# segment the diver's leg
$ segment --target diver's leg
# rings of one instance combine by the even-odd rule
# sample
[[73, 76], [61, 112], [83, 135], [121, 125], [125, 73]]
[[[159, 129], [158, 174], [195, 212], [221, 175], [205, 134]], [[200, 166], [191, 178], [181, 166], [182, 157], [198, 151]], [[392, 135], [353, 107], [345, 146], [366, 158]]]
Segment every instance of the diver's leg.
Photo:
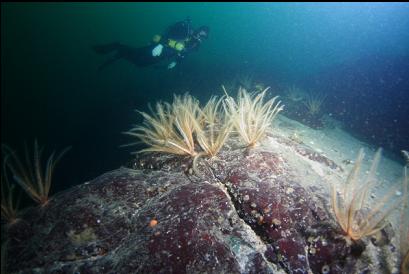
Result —
[[115, 53], [113, 57], [109, 59], [100, 66], [99, 66], [98, 70], [101, 70], [113, 63], [119, 59], [123, 58], [127, 59], [127, 55], [128, 56], [132, 53], [132, 48], [128, 46], [127, 46], [117, 42], [113, 43], [98, 45], [93, 46], [94, 51], [98, 53], [99, 54], [107, 54], [112, 52], [116, 52]]
[[125, 45], [118, 43], [109, 43], [111, 44], [97, 45], [93, 47], [94, 51], [100, 54], [107, 54], [113, 52], [115, 52], [114, 56], [99, 67], [99, 71], [100, 70], [113, 63], [119, 59], [124, 59], [132, 63], [137, 66], [142, 66], [142, 67], [151, 65], [158, 62], [163, 59], [161, 55], [161, 58], [152, 56], [152, 45], [147, 46], [139, 48], [135, 48]]
[[107, 44], [96, 45], [92, 47], [95, 52], [99, 54], [107, 54], [113, 51], [118, 50], [120, 49], [122, 45], [120, 43], [116, 42]]

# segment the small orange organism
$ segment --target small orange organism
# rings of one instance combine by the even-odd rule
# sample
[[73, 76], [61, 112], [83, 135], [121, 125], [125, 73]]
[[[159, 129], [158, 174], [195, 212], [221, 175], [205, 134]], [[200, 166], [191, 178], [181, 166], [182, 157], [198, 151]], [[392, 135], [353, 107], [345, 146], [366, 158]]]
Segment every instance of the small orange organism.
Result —
[[153, 219], [149, 222], [149, 226], [152, 228], [155, 227], [158, 223], [159, 222], [155, 219]]

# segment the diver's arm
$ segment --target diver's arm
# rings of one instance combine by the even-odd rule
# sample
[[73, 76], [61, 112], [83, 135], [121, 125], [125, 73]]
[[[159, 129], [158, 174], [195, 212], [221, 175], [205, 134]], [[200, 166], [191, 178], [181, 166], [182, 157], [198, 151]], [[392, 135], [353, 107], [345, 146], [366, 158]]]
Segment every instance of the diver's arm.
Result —
[[169, 62], [168, 69], [172, 69], [173, 68], [178, 64], [179, 64], [184, 60], [185, 56], [184, 54], [180, 53], [179, 52], [170, 64]]
[[170, 69], [172, 69], [176, 66], [177, 62], [176, 61], [172, 61], [172, 62], [168, 64], [167, 68]]
[[179, 64], [182, 59], [181, 59], [178, 54], [174, 59], [173, 57], [173, 60], [169, 63], [167, 68], [169, 69], [173, 69], [177, 64]]

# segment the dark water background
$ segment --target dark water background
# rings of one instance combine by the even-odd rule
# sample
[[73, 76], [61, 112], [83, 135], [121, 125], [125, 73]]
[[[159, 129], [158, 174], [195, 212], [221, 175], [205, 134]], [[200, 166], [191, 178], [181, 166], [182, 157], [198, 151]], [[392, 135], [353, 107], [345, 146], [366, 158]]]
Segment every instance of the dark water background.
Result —
[[[328, 97], [323, 110], [344, 122], [347, 130], [375, 146], [383, 146], [389, 154], [397, 156], [400, 150], [409, 148], [409, 3], [329, 3], [325, 4], [261, 3], [99, 3], [1, 3], [1, 142], [21, 150], [25, 140], [31, 148], [35, 138], [46, 147], [46, 156], [54, 149], [60, 150], [69, 145], [74, 147], [57, 165], [53, 190], [57, 191], [93, 178], [109, 170], [115, 169], [129, 160], [131, 148], [118, 148], [132, 139], [120, 133], [141, 121], [134, 109], [147, 110], [147, 104], [162, 100], [171, 100], [174, 92], [180, 94], [188, 91], [204, 103], [211, 95], [223, 93], [220, 86], [241, 74], [252, 74], [255, 80], [274, 87], [295, 84], [305, 89], [326, 93]], [[147, 45], [154, 34], [161, 33], [169, 24], [191, 17], [194, 28], [204, 24], [210, 27], [210, 35], [198, 52], [190, 55], [186, 61], [172, 70], [156, 68], [138, 68], [125, 61], [119, 61], [103, 71], [96, 70], [106, 59], [90, 50], [92, 45], [117, 41], [135, 47]]]

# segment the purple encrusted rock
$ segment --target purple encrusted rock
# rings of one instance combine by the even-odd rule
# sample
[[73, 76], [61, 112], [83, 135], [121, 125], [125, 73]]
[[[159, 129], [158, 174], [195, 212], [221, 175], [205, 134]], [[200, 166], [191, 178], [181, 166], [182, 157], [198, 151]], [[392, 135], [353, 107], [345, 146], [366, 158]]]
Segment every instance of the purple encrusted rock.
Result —
[[[311, 188], [306, 188], [302, 177], [298, 176], [285, 153], [280, 153], [261, 148], [247, 149], [231, 146], [223, 149], [216, 159], [200, 158], [196, 167], [192, 168], [192, 158], [164, 155], [156, 153], [138, 157], [126, 168], [121, 168], [104, 174], [88, 182], [55, 195], [45, 207], [30, 208], [22, 215], [22, 220], [7, 230], [6, 271], [20, 273], [338, 273], [353, 272], [354, 265], [361, 252], [346, 242], [325, 201]], [[335, 168], [335, 163], [321, 155], [301, 152], [300, 148], [294, 149], [294, 144], [280, 141], [281, 145], [331, 169]]]

